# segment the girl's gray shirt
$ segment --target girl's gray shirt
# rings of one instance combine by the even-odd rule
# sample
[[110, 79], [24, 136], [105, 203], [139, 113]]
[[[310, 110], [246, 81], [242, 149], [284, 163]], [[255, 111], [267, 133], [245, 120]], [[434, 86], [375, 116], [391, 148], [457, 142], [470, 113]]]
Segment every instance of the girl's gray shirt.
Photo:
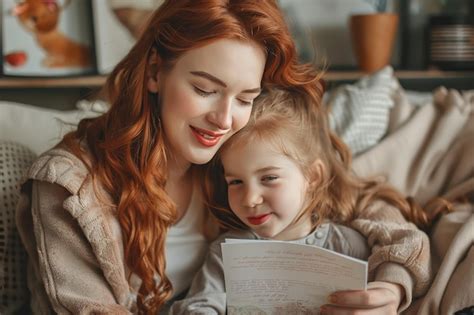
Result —
[[[186, 298], [174, 302], [169, 313], [174, 315], [181, 314], [201, 314], [205, 315], [226, 314], [226, 298], [221, 243], [225, 242], [225, 238], [248, 239], [262, 239], [250, 231], [231, 231], [223, 234], [211, 244], [207, 257], [201, 270], [196, 274]], [[369, 256], [370, 252], [366, 239], [354, 229], [342, 225], [326, 222], [317, 227], [314, 231], [305, 237], [291, 242], [296, 243], [316, 246], [331, 250], [339, 253], [363, 260], [367, 260]]]

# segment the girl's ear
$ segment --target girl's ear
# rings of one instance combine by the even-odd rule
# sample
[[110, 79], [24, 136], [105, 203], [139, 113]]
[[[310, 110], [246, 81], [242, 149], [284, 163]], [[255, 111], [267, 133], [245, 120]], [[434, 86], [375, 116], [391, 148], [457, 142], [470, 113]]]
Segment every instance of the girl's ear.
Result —
[[309, 171], [309, 179], [310, 187], [312, 188], [316, 188], [313, 186], [318, 186], [322, 181], [324, 176], [325, 168], [323, 163], [320, 159], [316, 159], [311, 165]]
[[147, 77], [148, 75], [147, 85], [148, 91], [152, 93], [157, 93], [159, 89], [159, 70], [158, 72], [160, 62], [160, 58], [155, 48], [153, 48], [149, 58], [148, 60]]

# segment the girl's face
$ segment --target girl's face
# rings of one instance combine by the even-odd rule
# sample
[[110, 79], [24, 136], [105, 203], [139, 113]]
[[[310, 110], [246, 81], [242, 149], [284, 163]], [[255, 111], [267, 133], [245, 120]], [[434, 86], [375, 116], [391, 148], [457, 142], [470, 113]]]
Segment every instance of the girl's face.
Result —
[[151, 92], [158, 92], [160, 96], [161, 116], [164, 133], [170, 146], [173, 162], [186, 167], [191, 163], [203, 164], [209, 161], [224, 142], [247, 123], [252, 109], [253, 100], [260, 94], [260, 86], [266, 60], [266, 56], [262, 48], [255, 43], [228, 39], [221, 39], [205, 46], [188, 51], [179, 58], [171, 69], [165, 73], [158, 74], [157, 78], [149, 78], [148, 87]]
[[277, 151], [274, 146], [267, 141], [261, 140], [254, 140], [250, 143], [240, 143], [225, 150], [222, 156], [222, 163], [224, 168], [226, 181], [228, 185], [228, 198], [231, 209], [239, 218], [243, 222], [262, 237], [280, 240], [292, 240], [307, 236], [311, 231], [311, 221], [308, 215], [304, 215], [296, 224], [294, 221], [306, 205], [305, 198], [308, 187], [308, 183], [303, 173], [294, 161]]

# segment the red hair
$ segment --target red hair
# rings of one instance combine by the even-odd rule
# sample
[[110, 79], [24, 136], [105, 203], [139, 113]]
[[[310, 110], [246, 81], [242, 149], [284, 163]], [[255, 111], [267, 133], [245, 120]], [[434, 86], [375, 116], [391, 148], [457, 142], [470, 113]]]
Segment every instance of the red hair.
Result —
[[[270, 85], [300, 90], [319, 104], [322, 93], [322, 89], [316, 72], [310, 64], [298, 64], [295, 46], [280, 10], [274, 0], [175, 0], [165, 2], [151, 17], [142, 35], [128, 54], [116, 67], [109, 77], [106, 84], [111, 107], [109, 111], [101, 117], [81, 121], [76, 132], [69, 134], [63, 141], [64, 145], [79, 156], [84, 157], [86, 153], [81, 151], [80, 142], [85, 142], [92, 157], [91, 172], [112, 197], [117, 207], [117, 215], [123, 234], [125, 259], [128, 268], [143, 280], [139, 291], [137, 305], [141, 313], [156, 313], [172, 295], [172, 286], [165, 272], [166, 263], [164, 254], [166, 233], [177, 217], [174, 203], [165, 191], [167, 176], [167, 149], [159, 118], [160, 113], [156, 95], [149, 94], [146, 82], [150, 71], [147, 61], [155, 50], [159, 58], [158, 70], [173, 66], [174, 62], [185, 52], [224, 38], [256, 42], [265, 50], [267, 57], [263, 78], [263, 87]], [[159, 280], [155, 281], [155, 274], [159, 276]]]

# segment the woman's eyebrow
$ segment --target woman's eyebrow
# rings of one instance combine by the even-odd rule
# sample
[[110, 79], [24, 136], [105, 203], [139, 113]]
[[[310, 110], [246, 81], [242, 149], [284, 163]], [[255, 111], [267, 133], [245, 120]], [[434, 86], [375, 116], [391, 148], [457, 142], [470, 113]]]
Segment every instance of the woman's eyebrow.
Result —
[[[227, 88], [227, 86], [223, 81], [212, 75], [206, 72], [202, 71], [190, 71], [191, 74], [197, 76], [204, 78], [213, 82], [225, 88]], [[248, 89], [242, 91], [241, 93], [259, 93], [261, 92], [261, 88], [259, 87], [256, 88]]]
[[227, 86], [223, 81], [208, 73], [203, 71], [191, 71], [190, 73], [196, 76], [202, 77], [207, 79], [213, 82], [226, 88]]
[[261, 92], [261, 88], [255, 88], [251, 89], [247, 89], [242, 91], [241, 93], [246, 93], [259, 94]]

